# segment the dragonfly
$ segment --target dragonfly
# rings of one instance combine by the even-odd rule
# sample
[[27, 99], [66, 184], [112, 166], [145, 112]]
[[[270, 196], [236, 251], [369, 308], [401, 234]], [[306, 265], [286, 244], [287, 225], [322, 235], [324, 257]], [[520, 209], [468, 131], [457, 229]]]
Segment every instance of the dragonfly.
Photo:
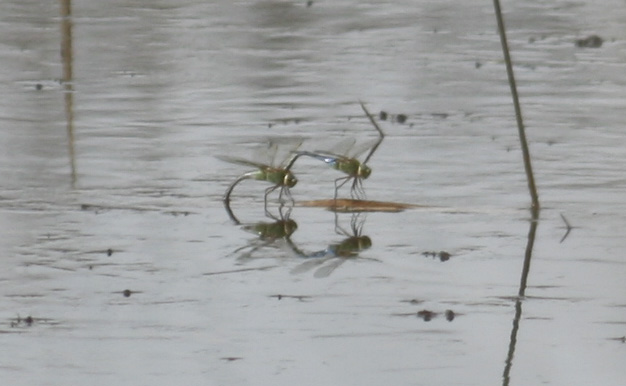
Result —
[[[362, 102], [360, 102], [361, 107], [372, 124], [380, 136], [373, 145], [368, 145], [366, 148], [341, 155], [335, 153], [331, 151], [295, 151], [296, 158], [303, 156], [308, 156], [323, 161], [331, 167], [346, 174], [346, 176], [335, 179], [335, 186], [334, 199], [337, 199], [339, 189], [352, 179], [351, 192], [352, 198], [359, 198], [364, 196], [364, 192], [362, 184], [362, 180], [368, 178], [372, 171], [367, 163], [384, 139], [384, 133], [368, 110]], [[357, 156], [369, 149], [369, 152], [363, 161], [358, 161]], [[351, 144], [354, 145], [354, 139]]]
[[[230, 206], [231, 195], [235, 187], [243, 181], [249, 179], [268, 182], [273, 185], [265, 190], [264, 203], [265, 212], [268, 216], [273, 217], [269, 212], [267, 207], [268, 197], [271, 193], [280, 188], [279, 198], [279, 202], [283, 203], [283, 194], [293, 203], [293, 199], [289, 189], [295, 186], [298, 181], [294, 174], [290, 170], [298, 157], [292, 150], [290, 157], [277, 166], [273, 166], [279, 143], [271, 141], [268, 147], [271, 155], [271, 160], [268, 164], [227, 156], [218, 156], [217, 158], [223, 161], [231, 163], [250, 167], [257, 169], [246, 173], [238, 177], [227, 189], [224, 195], [223, 200], [229, 214], [232, 213]], [[300, 147], [301, 140], [295, 148]]]

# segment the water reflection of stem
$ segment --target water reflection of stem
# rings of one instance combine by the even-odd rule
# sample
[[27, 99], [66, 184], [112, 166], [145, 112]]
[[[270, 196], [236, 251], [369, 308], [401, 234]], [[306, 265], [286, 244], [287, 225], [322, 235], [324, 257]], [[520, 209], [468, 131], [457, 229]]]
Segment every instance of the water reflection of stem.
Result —
[[73, 60], [72, 37], [71, 4], [71, 0], [61, 0], [61, 30], [62, 34], [61, 53], [63, 65], [63, 74], [62, 79], [64, 86], [65, 112], [67, 125], [68, 145], [68, 149], [71, 171], [71, 177], [72, 185], [76, 184], [76, 167], [74, 145], [74, 128], [73, 123], [74, 119], [73, 108], [73, 81], [72, 64]]
[[528, 185], [532, 201], [532, 206], [535, 210], [540, 208], [539, 201], [534, 179], [529, 150], [526, 138], [525, 131], [519, 99], [518, 95], [506, 36], [506, 32], [500, 6], [499, 0], [494, 0], [494, 5], [503, 53], [505, 60], [509, 83], [511, 90], [517, 123], [519, 136], [524, 162]]
[[525, 295], [532, 254], [538, 223], [539, 208], [535, 207], [532, 211], [532, 215], [525, 254], [524, 262], [523, 266], [518, 295], [516, 299], [515, 310], [516, 310], [510, 337], [509, 347], [503, 373], [503, 385], [508, 386], [510, 381], [510, 371], [512, 367], [514, 354], [517, 340], [517, 335], [519, 328], [522, 312], [522, 302]]

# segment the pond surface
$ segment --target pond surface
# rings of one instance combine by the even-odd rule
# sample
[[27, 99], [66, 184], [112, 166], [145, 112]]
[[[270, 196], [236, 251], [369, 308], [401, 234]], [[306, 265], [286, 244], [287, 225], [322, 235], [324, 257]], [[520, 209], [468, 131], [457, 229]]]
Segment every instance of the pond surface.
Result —
[[[626, 237], [626, 142], [624, 134], [626, 99], [626, 6], [623, 1], [540, 1], [504, 2], [503, 7], [542, 209], [538, 221], [533, 223], [511, 99], [491, 2], [432, 1], [152, 1], [124, 0], [74, 2], [71, 18], [63, 18], [58, 2], [7, 0], [0, 5], [0, 77], [4, 93], [0, 107], [0, 284], [0, 375], [12, 385], [124, 384], [141, 385], [201, 384], [218, 385], [623, 385], [626, 378]], [[368, 163], [374, 172], [363, 184], [368, 199], [420, 205], [398, 213], [335, 214], [319, 208], [302, 207], [298, 202], [332, 198], [338, 172], [311, 158], [298, 160], [292, 170], [300, 182], [291, 190], [296, 206], [282, 210], [291, 222], [278, 223], [277, 193], [270, 196], [268, 209], [275, 218], [265, 216], [263, 195], [268, 183], [244, 180], [233, 192], [231, 206], [241, 224], [234, 224], [224, 209], [221, 196], [236, 177], [251, 169], [220, 161], [216, 156], [254, 157], [275, 142], [285, 154], [294, 143], [308, 150], [329, 149], [341, 142], [368, 143], [377, 137], [358, 101], [375, 115], [386, 136]], [[596, 34], [604, 40], [600, 48], [577, 47], [575, 41]], [[350, 197], [348, 185], [339, 196]]]

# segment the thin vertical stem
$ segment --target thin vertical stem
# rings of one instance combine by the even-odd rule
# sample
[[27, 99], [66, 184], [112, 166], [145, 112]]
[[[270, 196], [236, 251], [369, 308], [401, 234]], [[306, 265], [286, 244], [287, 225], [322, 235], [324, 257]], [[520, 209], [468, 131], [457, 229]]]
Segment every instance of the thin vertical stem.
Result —
[[499, 0], [494, 0], [494, 4], [500, 38], [506, 65], [507, 73], [512, 95], [521, 147], [527, 179], [529, 189], [532, 201], [532, 207], [538, 210], [540, 206], [533, 173], [528, 145], [526, 138], [525, 131], [514, 74], [507, 41], [505, 28], [501, 10]]
[[77, 176], [74, 145], [75, 141], [74, 134], [73, 88], [73, 77], [72, 66], [73, 62], [71, 4], [71, 0], [61, 0], [61, 30], [62, 34], [61, 51], [63, 66], [63, 74], [62, 78], [64, 86], [65, 110], [68, 141], [68, 150], [70, 162], [72, 187], [75, 185]]

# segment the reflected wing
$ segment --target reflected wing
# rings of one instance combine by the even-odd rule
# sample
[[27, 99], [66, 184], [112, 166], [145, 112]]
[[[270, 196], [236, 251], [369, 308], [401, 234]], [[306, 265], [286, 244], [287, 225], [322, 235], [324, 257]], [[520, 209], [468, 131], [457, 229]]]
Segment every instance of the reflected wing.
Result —
[[290, 272], [292, 274], [300, 274], [311, 270], [318, 267], [328, 260], [325, 256], [325, 254], [320, 254], [320, 256], [311, 260], [306, 261], [293, 268]]
[[334, 259], [328, 264], [317, 269], [314, 274], [314, 277], [319, 278], [324, 278], [329, 276], [340, 266], [344, 263], [345, 263], [346, 259]]

